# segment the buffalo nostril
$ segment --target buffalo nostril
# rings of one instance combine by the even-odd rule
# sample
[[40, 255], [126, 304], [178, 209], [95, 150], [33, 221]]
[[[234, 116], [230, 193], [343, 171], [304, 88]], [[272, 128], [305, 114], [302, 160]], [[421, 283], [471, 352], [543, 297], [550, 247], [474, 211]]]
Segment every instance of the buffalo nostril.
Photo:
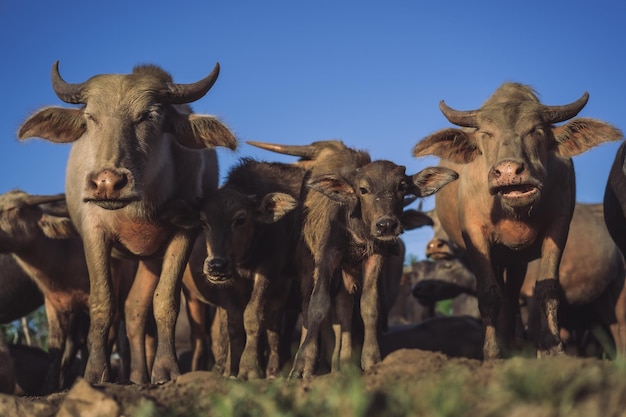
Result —
[[381, 232], [387, 232], [395, 230], [397, 228], [398, 224], [397, 220], [390, 218], [380, 219], [376, 224], [377, 230]]
[[119, 191], [120, 190], [124, 188], [128, 183], [128, 177], [125, 175], [121, 175], [119, 179], [114, 183], [114, 189]]
[[112, 170], [104, 170], [91, 176], [88, 182], [90, 189], [94, 191], [99, 198], [115, 198], [118, 192], [126, 187], [129, 183], [129, 179], [127, 175], [123, 173], [119, 173]]
[[214, 258], [210, 259], [207, 259], [206, 264], [207, 267], [210, 271], [215, 272], [221, 272], [225, 271], [228, 265], [228, 263], [226, 259], [222, 258]]

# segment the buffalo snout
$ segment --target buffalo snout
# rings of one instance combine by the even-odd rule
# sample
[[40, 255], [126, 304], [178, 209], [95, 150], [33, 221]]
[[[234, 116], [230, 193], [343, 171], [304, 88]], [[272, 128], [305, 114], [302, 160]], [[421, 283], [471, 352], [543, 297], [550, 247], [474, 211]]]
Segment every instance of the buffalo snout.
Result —
[[450, 245], [450, 243], [443, 239], [433, 238], [428, 243], [425, 251], [426, 257], [434, 259], [443, 259], [454, 256], [454, 252]]
[[375, 222], [375, 226], [376, 236], [381, 238], [390, 237], [395, 237], [399, 235], [401, 231], [399, 219], [392, 217], [384, 217]]
[[116, 200], [123, 198], [131, 184], [132, 180], [132, 174], [127, 169], [106, 169], [90, 174], [87, 178], [87, 189], [90, 195], [90, 198], [96, 200]]
[[212, 282], [219, 283], [225, 282], [230, 280], [232, 276], [230, 265], [230, 262], [226, 259], [222, 257], [214, 257], [210, 258], [206, 257], [203, 267], [203, 272], [207, 279]]
[[522, 176], [525, 170], [525, 163], [513, 160], [503, 160], [492, 168], [489, 175], [491, 183], [496, 186], [506, 186], [518, 184], [522, 183]]

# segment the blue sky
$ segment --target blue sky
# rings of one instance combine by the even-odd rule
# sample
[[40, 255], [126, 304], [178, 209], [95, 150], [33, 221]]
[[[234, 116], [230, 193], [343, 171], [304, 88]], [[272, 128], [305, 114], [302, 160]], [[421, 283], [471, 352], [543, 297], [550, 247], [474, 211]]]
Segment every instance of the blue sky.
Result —
[[[246, 139], [298, 145], [329, 138], [341, 139], [348, 145], [369, 151], [375, 159], [388, 159], [406, 166], [410, 174], [438, 162], [435, 158], [414, 159], [410, 152], [415, 143], [433, 131], [450, 126], [437, 107], [441, 99], [456, 109], [476, 109], [503, 81], [517, 81], [533, 86], [545, 104], [569, 104], [588, 90], [591, 99], [579, 116], [600, 118], [626, 130], [626, 52], [623, 45], [626, 40], [626, 3], [619, 1], [492, 1], [263, 1], [110, 1], [104, 2], [0, 0], [0, 92], [0, 193], [17, 187], [33, 194], [63, 193], [68, 146], [35, 139], [20, 143], [15, 136], [21, 122], [40, 106], [65, 106], [52, 91], [49, 74], [53, 62], [60, 59], [60, 72], [68, 82], [81, 82], [98, 73], [127, 73], [138, 63], [158, 63], [179, 82], [193, 82], [205, 76], [219, 60], [222, 73], [210, 93], [192, 105], [195, 111], [218, 115], [241, 140], [238, 152], [219, 151], [222, 175], [241, 156], [280, 161], [293, 160], [245, 145]], [[618, 144], [611, 142], [575, 158], [578, 202], [601, 202], [605, 183]], [[429, 228], [404, 234], [409, 252], [422, 259], [426, 241], [433, 235]], [[433, 198], [424, 200], [424, 209], [433, 208]]]

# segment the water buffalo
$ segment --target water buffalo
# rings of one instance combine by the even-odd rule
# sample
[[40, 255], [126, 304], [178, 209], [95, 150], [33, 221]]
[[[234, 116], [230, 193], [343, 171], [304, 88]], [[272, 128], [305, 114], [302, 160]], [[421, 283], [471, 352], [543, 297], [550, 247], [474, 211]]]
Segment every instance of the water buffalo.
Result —
[[[607, 123], [589, 118], [573, 119], [588, 101], [587, 92], [575, 102], [560, 106], [547, 106], [540, 103], [534, 91], [528, 86], [516, 83], [504, 83], [478, 110], [457, 111], [440, 102], [440, 109], [449, 121], [464, 128], [446, 128], [428, 136], [414, 146], [413, 156], [435, 155], [441, 158], [440, 165], [457, 170], [461, 179], [436, 195], [436, 209], [443, 228], [454, 242], [464, 248], [477, 278], [477, 294], [485, 331], [484, 359], [502, 357], [512, 335], [511, 324], [517, 304], [525, 266], [532, 259], [541, 258], [541, 266], [534, 293], [545, 314], [545, 323], [537, 344], [538, 356], [563, 353], [557, 318], [559, 299], [558, 269], [575, 203], [575, 179], [571, 157], [601, 143], [622, 138], [621, 132]], [[552, 124], [569, 121], [559, 127]]]
[[[623, 256], [626, 257], [626, 219], [625, 215], [626, 205], [626, 147], [623, 142], [618, 149], [607, 180], [604, 197], [604, 214], [607, 227], [612, 238], [620, 250]], [[613, 335], [618, 338], [618, 353], [623, 356], [626, 355], [626, 327], [622, 325], [617, 330], [617, 336]], [[622, 286], [617, 302], [620, 307], [618, 314], [621, 318], [626, 317], [626, 286]]]
[[[81, 315], [87, 312], [89, 307], [89, 280], [82, 242], [69, 217], [64, 195], [31, 195], [19, 190], [14, 190], [0, 195], [0, 252], [12, 257], [16, 268], [3, 270], [7, 279], [14, 278], [19, 282], [24, 274], [39, 289], [35, 293], [25, 284], [20, 286], [21, 293], [16, 295], [22, 304], [31, 308], [43, 295], [48, 323], [48, 351], [51, 358], [46, 391], [53, 391], [59, 388], [66, 388], [73, 359], [86, 330], [80, 327], [83, 323]], [[123, 275], [126, 281], [131, 280], [134, 269], [127, 261], [115, 260], [112, 264], [115, 292], [127, 293], [129, 285], [119, 285]], [[116, 327], [122, 317], [120, 305], [115, 307]], [[21, 314], [31, 312], [17, 309]], [[110, 344], [115, 339], [111, 333]]]
[[221, 145], [235, 150], [237, 141], [230, 131], [213, 116], [193, 114], [187, 104], [196, 101], [206, 94], [218, 77], [219, 65], [204, 79], [190, 84], [174, 84], [171, 75], [155, 65], [136, 66], [131, 74], [100, 74], [78, 84], [67, 83], [59, 75], [57, 62], [52, 67], [52, 86], [58, 97], [67, 103], [82, 104], [80, 108], [45, 107], [28, 118], [19, 129], [19, 138], [39, 137], [58, 143], [73, 143], [67, 164], [66, 193], [70, 215], [83, 240], [91, 285], [89, 355], [84, 378], [90, 382], [108, 381], [110, 377], [109, 356], [106, 341], [114, 316], [114, 300], [109, 259], [114, 253], [139, 259], [137, 275], [127, 301], [127, 331], [131, 348], [131, 382], [143, 383], [149, 382], [144, 343], [145, 322], [152, 304], [157, 325], [158, 341], [152, 373], [152, 382], [164, 382], [179, 375], [174, 346], [174, 329], [178, 310], [179, 284], [197, 231], [180, 228], [159, 219], [159, 211], [173, 200], [183, 200], [192, 203], [216, 189], [218, 172], [215, 152], [205, 148]]
[[[245, 347], [242, 353], [235, 340], [231, 340], [231, 360], [230, 372], [241, 378], [258, 378], [265, 374], [270, 377], [276, 377], [280, 369], [279, 346], [282, 320], [288, 297], [296, 277], [295, 253], [300, 231], [299, 220], [301, 216], [293, 210], [299, 206], [299, 198], [305, 169], [295, 164], [271, 163], [245, 159], [231, 169], [225, 182], [202, 206], [198, 219], [204, 230], [206, 259], [200, 271], [191, 270], [195, 282], [192, 288], [200, 289], [208, 286], [197, 280], [207, 281], [214, 286], [233, 286], [233, 281], [246, 280], [252, 283], [252, 293], [244, 300], [220, 300], [218, 304], [226, 309], [231, 334], [241, 333], [231, 326], [242, 324], [245, 331]], [[261, 370], [258, 354], [260, 341], [265, 330], [269, 346], [266, 373]], [[198, 291], [195, 296], [202, 299], [208, 299], [207, 291]], [[233, 315], [243, 317], [243, 322], [233, 321]], [[235, 363], [235, 357], [241, 356], [239, 363]]]
[[406, 195], [426, 196], [432, 194], [457, 177], [454, 171], [447, 169], [427, 168], [412, 176], [406, 175], [404, 167], [385, 160], [372, 161], [368, 153], [347, 147], [336, 140], [339, 145], [330, 149], [313, 144], [301, 147], [306, 152], [310, 151], [316, 161], [310, 168], [302, 194], [304, 216], [299, 259], [303, 260], [301, 267], [301, 276], [303, 288], [303, 340], [296, 354], [290, 377], [295, 378], [313, 376], [317, 357], [320, 328], [330, 312], [332, 287], [339, 286], [335, 301], [335, 310], [342, 330], [336, 332], [336, 343], [340, 348], [342, 362], [349, 360], [351, 355], [351, 330], [353, 295], [359, 288], [361, 294], [360, 309], [364, 327], [364, 335], [361, 365], [366, 370], [381, 360], [377, 337], [379, 322], [379, 303], [378, 280], [385, 257], [397, 249], [397, 238], [402, 231], [416, 226], [415, 212], [404, 211], [404, 199]]

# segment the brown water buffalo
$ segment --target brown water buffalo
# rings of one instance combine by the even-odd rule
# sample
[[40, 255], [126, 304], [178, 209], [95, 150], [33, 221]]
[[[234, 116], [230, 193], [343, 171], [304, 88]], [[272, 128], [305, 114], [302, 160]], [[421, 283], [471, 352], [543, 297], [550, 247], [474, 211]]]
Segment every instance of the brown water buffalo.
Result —
[[[216, 304], [226, 308], [230, 334], [242, 333], [235, 326], [242, 324], [245, 331], [245, 346], [242, 353], [235, 340], [231, 340], [231, 357], [230, 372], [241, 378], [275, 377], [279, 374], [281, 362], [279, 357], [280, 331], [283, 315], [292, 286], [296, 281], [295, 251], [300, 235], [300, 215], [293, 210], [300, 205], [298, 199], [306, 170], [300, 166], [293, 164], [270, 163], [244, 159], [229, 172], [227, 180], [202, 206], [199, 218], [204, 230], [206, 259], [200, 274], [195, 273], [194, 288], [201, 289], [203, 284], [196, 281], [207, 281], [214, 286], [233, 286], [233, 281], [244, 280], [252, 283], [252, 291], [247, 300], [222, 300]], [[262, 338], [262, 332], [266, 332], [269, 346], [266, 373], [261, 368], [258, 352]], [[193, 295], [205, 300], [210, 296], [201, 291]], [[244, 318], [242, 323], [233, 319], [233, 315]], [[235, 363], [237, 356], [241, 356], [239, 363]], [[235, 311], [226, 304], [239, 309]]]
[[[48, 322], [48, 350], [50, 357], [50, 370], [45, 390], [50, 391], [67, 387], [70, 369], [77, 350], [82, 331], [86, 333], [86, 329], [81, 329], [81, 314], [87, 313], [89, 308], [89, 293], [90, 285], [82, 242], [69, 217], [64, 195], [31, 195], [19, 190], [14, 190], [0, 195], [0, 252], [11, 256], [21, 272], [16, 271], [5, 279], [13, 277], [20, 279], [23, 273], [38, 287], [38, 293], [34, 293], [25, 285], [26, 292], [16, 295], [24, 305], [29, 306], [43, 294]], [[131, 279], [134, 271], [127, 261], [115, 260], [113, 263], [115, 292], [127, 293], [128, 285], [121, 287], [120, 282], [123, 273], [127, 280]], [[115, 306], [116, 324], [122, 318], [120, 306]], [[9, 273], [10, 269], [1, 272]]]
[[183, 200], [192, 204], [217, 187], [217, 165], [215, 152], [204, 148], [216, 146], [237, 147], [237, 141], [230, 131], [215, 117], [191, 113], [188, 104], [204, 96], [218, 78], [219, 65], [205, 78], [193, 84], [176, 84], [168, 73], [154, 65], [137, 66], [131, 74], [104, 74], [94, 76], [80, 84], [69, 84], [60, 77], [57, 61], [52, 69], [52, 86], [58, 97], [67, 103], [82, 104], [81, 108], [72, 109], [53, 107], [43, 108], [27, 119], [19, 129], [19, 138], [39, 137], [58, 143], [73, 143], [67, 165], [66, 194], [71, 217], [83, 240], [91, 285], [89, 355], [84, 378], [90, 382], [108, 381], [110, 377], [109, 354], [106, 341], [114, 315], [114, 299], [109, 260], [114, 252], [139, 259], [138, 273], [127, 302], [127, 331], [131, 348], [131, 382], [143, 383], [149, 382], [144, 343], [145, 323], [152, 304], [157, 325], [158, 341], [152, 373], [152, 382], [168, 381], [179, 374], [173, 338], [178, 306], [180, 281], [197, 231], [180, 228], [159, 219], [159, 211], [173, 200]]
[[[318, 339], [320, 328], [331, 310], [331, 292], [333, 286], [339, 286], [334, 308], [341, 326], [341, 336], [336, 337], [336, 343], [340, 348], [342, 362], [351, 359], [351, 330], [353, 294], [359, 289], [361, 294], [360, 309], [364, 327], [364, 335], [361, 365], [366, 370], [381, 360], [377, 337], [379, 318], [378, 280], [385, 257], [397, 249], [397, 238], [402, 231], [416, 226], [414, 212], [404, 211], [404, 199], [406, 195], [426, 196], [434, 193], [457, 176], [452, 170], [427, 168], [412, 176], [406, 175], [404, 167], [385, 160], [372, 161], [368, 153], [349, 148], [344, 145], [327, 152], [320, 152], [310, 170], [302, 197], [304, 213], [301, 252], [301, 276], [303, 288], [303, 340], [296, 354], [290, 377], [295, 378], [313, 376], [318, 353]], [[314, 144], [302, 147], [306, 149], [315, 148]]]
[[[563, 293], [563, 305], [559, 313], [561, 327], [572, 333], [586, 331], [594, 324], [599, 324], [612, 334], [618, 353], [626, 353], [626, 341], [623, 337], [626, 333], [626, 300], [623, 295], [625, 268], [621, 252], [613, 241], [604, 221], [603, 204], [585, 204], [577, 203], [574, 212], [566, 245], [563, 253], [559, 271], [559, 277]], [[529, 331], [531, 335], [537, 332], [538, 321], [536, 317], [541, 310], [531, 307], [534, 300], [533, 287], [539, 276], [540, 266], [539, 261], [530, 262], [521, 291], [522, 298], [529, 301]], [[586, 320], [581, 322], [579, 310], [588, 311]]]
[[[587, 103], [588, 93], [573, 103], [561, 106], [547, 106], [540, 103], [531, 87], [515, 83], [504, 83], [478, 110], [466, 111], [453, 110], [442, 101], [440, 107], [447, 120], [465, 129], [447, 128], [430, 135], [418, 143], [413, 150], [413, 156], [435, 155], [441, 158], [441, 165], [457, 170], [461, 179], [436, 195], [437, 213], [444, 229], [455, 243], [465, 248], [476, 276], [479, 305], [485, 329], [484, 358], [489, 359], [501, 357], [511, 336], [511, 323], [517, 304], [525, 266], [531, 259], [542, 258], [534, 294], [546, 314], [537, 345], [539, 356], [563, 353], [557, 318], [559, 299], [558, 269], [575, 203], [575, 180], [571, 157], [603, 142], [622, 139], [622, 132], [607, 123], [587, 118], [572, 119]], [[556, 127], [552, 124], [568, 120], [565, 124]]]
[[[612, 240], [604, 221], [602, 204], [592, 204], [576, 203], [566, 244], [559, 267], [559, 278], [562, 291], [562, 302], [559, 308], [559, 324], [562, 331], [571, 335], [568, 342], [570, 346], [578, 347], [579, 341], [574, 337], [577, 333], [584, 335], [595, 325], [599, 325], [613, 336], [618, 353], [624, 349], [624, 340], [619, 336], [626, 322], [624, 300], [622, 296], [625, 269], [621, 253]], [[420, 299], [427, 298], [432, 302], [451, 298], [460, 293], [476, 295], [476, 283], [474, 275], [461, 259], [452, 259], [434, 261], [429, 265], [420, 265], [421, 275], [431, 278], [417, 282], [414, 287], [414, 295]], [[528, 311], [524, 321], [532, 338], [538, 331], [540, 310], [536, 305], [533, 291], [540, 272], [541, 260], [537, 259], [528, 263], [520, 295], [521, 306], [527, 306]], [[456, 266], [446, 265], [455, 262]]]

